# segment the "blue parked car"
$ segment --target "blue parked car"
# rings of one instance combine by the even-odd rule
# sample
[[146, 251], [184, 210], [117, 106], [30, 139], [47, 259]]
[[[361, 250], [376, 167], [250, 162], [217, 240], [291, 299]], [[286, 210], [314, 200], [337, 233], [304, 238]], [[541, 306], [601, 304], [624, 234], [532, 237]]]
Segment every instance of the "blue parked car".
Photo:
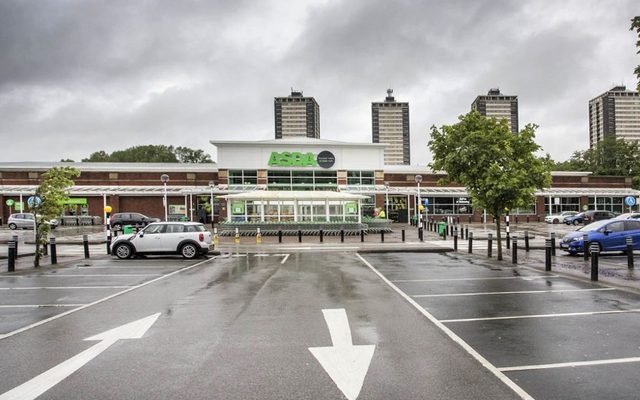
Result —
[[587, 234], [589, 242], [598, 247], [599, 251], [622, 251], [626, 250], [626, 237], [632, 237], [633, 241], [633, 248], [636, 250], [640, 249], [640, 220], [631, 219], [627, 220], [612, 219], [608, 220], [603, 220], [594, 222], [564, 236], [560, 243], [560, 248], [573, 255], [584, 252], [583, 234]]

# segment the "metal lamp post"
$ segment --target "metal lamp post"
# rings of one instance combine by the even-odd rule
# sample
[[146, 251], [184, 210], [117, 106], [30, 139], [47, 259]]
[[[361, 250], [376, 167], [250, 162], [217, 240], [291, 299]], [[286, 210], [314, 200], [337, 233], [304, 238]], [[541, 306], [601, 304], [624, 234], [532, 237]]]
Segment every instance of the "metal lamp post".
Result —
[[167, 183], [169, 180], [169, 175], [165, 174], [162, 174], [160, 178], [164, 186], [163, 197], [164, 208], [165, 216], [164, 218], [165, 222], [168, 220], [168, 214], [167, 193]]
[[415, 178], [415, 182], [417, 183], [418, 193], [418, 201], [416, 205], [417, 226], [418, 225], [419, 226], [421, 221], [420, 220], [421, 213], [420, 210], [421, 201], [420, 190], [420, 184], [422, 180], [423, 179], [421, 175], [416, 175]]
[[389, 217], [388, 200], [388, 198], [389, 182], [384, 182], [385, 190], [385, 214], [386, 219], [390, 218]]
[[211, 226], [213, 229], [214, 225], [214, 214], [213, 195], [213, 191], [215, 184], [215, 182], [213, 181], [209, 181], [208, 185], [210, 189], [210, 201], [211, 221]]

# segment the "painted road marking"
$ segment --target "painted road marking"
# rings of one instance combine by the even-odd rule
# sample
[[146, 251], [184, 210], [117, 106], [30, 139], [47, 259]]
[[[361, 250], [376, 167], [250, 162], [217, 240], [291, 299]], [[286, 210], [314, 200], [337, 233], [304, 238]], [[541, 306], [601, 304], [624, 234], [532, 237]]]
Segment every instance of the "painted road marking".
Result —
[[356, 400], [361, 390], [373, 356], [375, 345], [353, 345], [351, 332], [345, 309], [322, 309], [328, 327], [333, 346], [324, 347], [310, 347], [309, 350], [314, 356], [348, 400]]
[[72, 286], [64, 287], [66, 286], [52, 287], [18, 287], [0, 288], [0, 291], [29, 290], [36, 290], [40, 289], [47, 290], [73, 289], [121, 289], [133, 287], [134, 286], [127, 286]]
[[0, 278], [13, 278], [34, 279], [54, 277], [115, 277], [136, 277], [155, 276], [159, 276], [164, 274], [43, 274], [45, 275], [27, 276], [0, 276]]
[[15, 388], [0, 395], [0, 400], [31, 400], [38, 397], [78, 370], [118, 341], [124, 339], [140, 339], [155, 322], [160, 315], [160, 312], [155, 314], [104, 332], [100, 334], [84, 339], [90, 341], [101, 341], [95, 345]]
[[406, 294], [379, 272], [359, 254], [356, 256], [377, 275], [382, 281], [386, 283], [409, 303], [413, 306], [436, 326], [440, 329], [456, 343], [459, 345], [468, 353], [479, 362], [496, 377], [520, 396], [523, 400], [535, 400], [528, 393], [509, 378], [457, 335], [450, 329], [422, 307], [414, 300]]
[[326, 251], [334, 250], [338, 251], [347, 250], [356, 250], [360, 248], [356, 247], [330, 247], [318, 246], [316, 247], [282, 247], [278, 249], [283, 250], [324, 250], [322, 251], [328, 250]]
[[525, 277], [521, 276], [507, 277], [493, 277], [471, 278], [451, 278], [429, 279], [420, 279], [398, 280], [391, 280], [391, 282], [396, 283], [426, 282], [435, 282], [458, 281], [470, 281], [493, 280], [503, 280], [518, 279], [529, 280], [549, 278], [555, 278], [560, 277], [557, 275], [550, 275], [546, 276], [539, 276]]
[[287, 260], [289, 258], [289, 254], [286, 254], [286, 255], [281, 262], [281, 264], [284, 264]]
[[497, 317], [475, 318], [459, 319], [439, 320], [443, 323], [468, 322], [480, 321], [501, 320], [517, 319], [540, 318], [567, 317], [576, 316], [585, 316], [609, 314], [634, 313], [640, 312], [640, 309], [633, 309], [629, 310], [617, 310], [603, 311], [585, 312], [567, 313], [547, 314], [527, 315], [511, 316]]
[[633, 357], [629, 358], [609, 359], [590, 361], [572, 362], [549, 364], [530, 365], [522, 366], [508, 367], [498, 368], [502, 372], [523, 371], [530, 370], [549, 369], [558, 368], [575, 367], [588, 366], [601, 365], [625, 363], [640, 362], [640, 357]]
[[121, 295], [172, 276], [191, 269], [216, 259], [216, 257], [212, 257], [212, 258], [204, 260], [195, 264], [188, 266], [182, 268], [154, 279], [150, 280], [116, 293], [74, 309], [64, 312], [13, 331], [5, 334], [0, 334], [0, 340], [4, 339], [25, 331], [44, 324], [54, 320], [76, 312], [101, 303]]
[[37, 304], [35, 305], [0, 305], [0, 309], [3, 308], [30, 308], [49, 307], [79, 307], [84, 305], [86, 304]]
[[588, 289], [564, 289], [552, 290], [530, 291], [516, 291], [494, 292], [481, 292], [463, 293], [441, 294], [414, 295], [410, 296], [416, 298], [441, 297], [471, 296], [496, 295], [523, 294], [532, 294], [555, 293], [573, 292], [596, 291], [608, 291], [617, 290], [614, 288], [592, 288]]

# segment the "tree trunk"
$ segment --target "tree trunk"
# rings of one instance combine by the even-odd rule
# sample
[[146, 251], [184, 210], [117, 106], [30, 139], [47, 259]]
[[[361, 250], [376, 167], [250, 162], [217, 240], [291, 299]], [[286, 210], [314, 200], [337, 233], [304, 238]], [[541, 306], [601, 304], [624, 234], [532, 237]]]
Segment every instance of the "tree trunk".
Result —
[[501, 233], [500, 223], [501, 215], [499, 214], [494, 214], [494, 216], [496, 220], [496, 226], [497, 246], [497, 260], [501, 261], [503, 258], [502, 254]]

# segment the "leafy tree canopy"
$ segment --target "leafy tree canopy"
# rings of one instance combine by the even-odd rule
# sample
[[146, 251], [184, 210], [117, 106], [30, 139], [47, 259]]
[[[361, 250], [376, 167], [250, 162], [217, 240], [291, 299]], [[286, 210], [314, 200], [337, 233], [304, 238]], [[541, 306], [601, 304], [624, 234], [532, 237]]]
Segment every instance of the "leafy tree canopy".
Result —
[[81, 174], [78, 169], [70, 167], [54, 167], [43, 174], [41, 184], [36, 190], [35, 195], [39, 197], [42, 201], [39, 206], [31, 211], [37, 214], [36, 239], [36, 249], [34, 263], [34, 267], [38, 267], [41, 254], [40, 246], [46, 242], [47, 236], [50, 230], [50, 225], [42, 222], [58, 218], [63, 212], [63, 205], [68, 199], [69, 190], [74, 184], [73, 178], [77, 177]]
[[87, 158], [81, 160], [84, 162], [140, 162], [187, 163], [209, 163], [213, 162], [210, 156], [203, 151], [181, 146], [177, 147], [161, 145], [143, 145], [131, 147], [123, 150], [114, 151], [110, 154], [102, 150], [93, 153]]
[[453, 125], [445, 125], [440, 128], [432, 127], [429, 144], [434, 160], [430, 165], [434, 170], [446, 171], [447, 175], [441, 183], [455, 182], [464, 185], [475, 206], [484, 208], [497, 219], [498, 257], [502, 259], [500, 229], [500, 217], [506, 209], [513, 209], [519, 207], [528, 207], [535, 202], [535, 190], [551, 186], [551, 164], [550, 159], [534, 155], [541, 148], [534, 141], [536, 125], [529, 124], [518, 134], [512, 134], [505, 119], [500, 121], [480, 115], [476, 110], [459, 117], [459, 122]]
[[[640, 54], [640, 16], [635, 16], [631, 21], [631, 26], [630, 30], [632, 31], [636, 31], [638, 35], [638, 39], [636, 43], [637, 50], [637, 54]], [[640, 91], [640, 65], [638, 65], [635, 69], [634, 73], [635, 73], [638, 79], [638, 81], [637, 90]]]

